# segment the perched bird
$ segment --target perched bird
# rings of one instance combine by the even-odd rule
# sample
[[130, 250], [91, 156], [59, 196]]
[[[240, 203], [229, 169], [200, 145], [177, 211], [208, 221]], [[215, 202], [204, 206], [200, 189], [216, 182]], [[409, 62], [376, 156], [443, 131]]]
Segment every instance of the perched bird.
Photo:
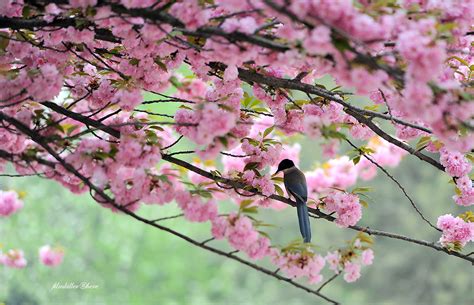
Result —
[[292, 161], [288, 159], [284, 159], [279, 163], [278, 168], [276, 174], [282, 170], [284, 174], [284, 184], [288, 194], [293, 197], [294, 197], [297, 204], [297, 212], [299, 224], [300, 231], [304, 240], [304, 242], [309, 243], [311, 240], [311, 231], [308, 210], [306, 203], [307, 199], [307, 187], [305, 175], [295, 165]]

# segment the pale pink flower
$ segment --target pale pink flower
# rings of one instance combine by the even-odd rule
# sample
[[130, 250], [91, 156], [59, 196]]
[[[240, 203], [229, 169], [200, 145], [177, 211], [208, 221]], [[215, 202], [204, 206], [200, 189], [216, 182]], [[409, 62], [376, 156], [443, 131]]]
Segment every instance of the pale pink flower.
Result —
[[444, 166], [446, 171], [450, 176], [457, 177], [461, 177], [466, 175], [472, 170], [472, 166], [468, 160], [464, 156], [464, 155], [459, 152], [453, 151], [443, 148], [440, 151], [440, 163]]
[[24, 257], [24, 254], [22, 250], [14, 249], [10, 249], [12, 250], [8, 250], [5, 254], [0, 252], [0, 263], [5, 265], [6, 266], [14, 268], [23, 268], [27, 265], [27, 261]]
[[61, 248], [53, 248], [48, 245], [44, 245], [46, 246], [42, 246], [39, 250], [39, 256], [40, 262], [47, 266], [49, 266], [53, 267], [58, 265], [62, 263], [64, 254], [64, 250]]
[[474, 240], [474, 223], [466, 222], [459, 217], [454, 217], [450, 214], [446, 214], [439, 217], [437, 223], [437, 227], [442, 230], [442, 235], [439, 241], [444, 247], [450, 244], [455, 242], [459, 242], [461, 246], [465, 246], [467, 242]]
[[370, 265], [373, 263], [374, 255], [373, 250], [371, 249], [367, 249], [363, 251], [361, 255], [361, 260], [363, 265]]
[[360, 277], [360, 265], [357, 264], [352, 262], [346, 262], [344, 265], [344, 280], [349, 283], [354, 282]]
[[351, 225], [355, 225], [360, 219], [362, 215], [362, 210], [361, 206], [359, 202], [359, 198], [355, 195], [350, 193], [336, 192], [332, 192], [325, 198], [326, 210], [329, 212], [336, 212], [337, 216], [335, 222], [338, 225], [342, 227], [347, 227]]
[[97, 0], [69, 0], [70, 5], [73, 7], [82, 7], [84, 8], [88, 6], [94, 6], [97, 4]]
[[337, 274], [341, 271], [339, 269], [340, 263], [340, 261], [341, 257], [339, 251], [335, 251], [333, 252], [328, 252], [325, 258], [329, 265], [329, 269], [333, 271]]
[[9, 216], [15, 212], [23, 207], [23, 202], [19, 199], [18, 194], [14, 191], [1, 191], [0, 189], [0, 216]]

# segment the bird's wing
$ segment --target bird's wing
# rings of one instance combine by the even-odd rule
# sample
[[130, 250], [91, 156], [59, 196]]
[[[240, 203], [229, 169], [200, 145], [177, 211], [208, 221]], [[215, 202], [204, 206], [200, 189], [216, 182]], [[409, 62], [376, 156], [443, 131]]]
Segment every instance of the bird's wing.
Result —
[[284, 183], [288, 193], [289, 193], [296, 198], [294, 199], [299, 199], [303, 202], [307, 202], [307, 188], [306, 181], [305, 177], [303, 173], [297, 169], [294, 170], [285, 175]]

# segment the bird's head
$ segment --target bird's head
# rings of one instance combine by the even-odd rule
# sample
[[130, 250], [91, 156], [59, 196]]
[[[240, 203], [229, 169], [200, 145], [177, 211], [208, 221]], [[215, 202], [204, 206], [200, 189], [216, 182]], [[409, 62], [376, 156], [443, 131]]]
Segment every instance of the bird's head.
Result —
[[287, 169], [289, 169], [295, 166], [294, 162], [292, 160], [288, 159], [284, 159], [279, 163], [277, 171], [274, 173], [276, 174], [281, 171], [283, 171]]

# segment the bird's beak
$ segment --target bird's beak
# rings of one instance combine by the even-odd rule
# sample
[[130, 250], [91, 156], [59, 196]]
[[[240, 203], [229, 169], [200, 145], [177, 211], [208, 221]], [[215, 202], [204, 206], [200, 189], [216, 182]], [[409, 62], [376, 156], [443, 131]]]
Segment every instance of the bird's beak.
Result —
[[271, 176], [274, 176], [280, 172], [280, 170], [278, 168], [277, 171]]

